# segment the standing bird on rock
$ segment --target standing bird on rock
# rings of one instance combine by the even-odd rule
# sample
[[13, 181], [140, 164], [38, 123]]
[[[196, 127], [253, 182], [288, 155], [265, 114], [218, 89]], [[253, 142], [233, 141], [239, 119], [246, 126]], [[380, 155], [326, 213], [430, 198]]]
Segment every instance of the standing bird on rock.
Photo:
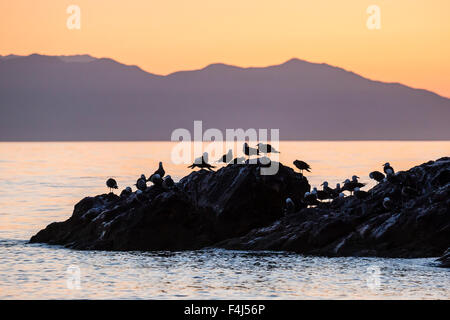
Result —
[[145, 176], [143, 177], [142, 178], [143, 174], [141, 177], [141, 178], [138, 179], [135, 185], [136, 185], [137, 189], [143, 192], [144, 191], [148, 188], [147, 187]]
[[159, 162], [159, 168], [149, 177], [147, 181], [152, 181], [152, 177], [155, 175], [159, 175], [160, 178], [163, 178], [165, 174], [165, 170], [164, 170], [162, 162]]
[[244, 143], [243, 148], [244, 154], [250, 157], [251, 156], [255, 155], [259, 155], [259, 150], [255, 148], [249, 147], [248, 142]]
[[281, 153], [278, 151], [269, 144], [258, 143], [257, 146], [259, 152], [262, 153], [268, 154], [269, 153]]
[[106, 184], [110, 191], [111, 194], [112, 190], [113, 189], [118, 189], [118, 186], [116, 180], [112, 178], [109, 178], [106, 182]]
[[123, 190], [122, 191], [120, 195], [120, 197], [125, 198], [126, 198], [130, 195], [132, 194], [132, 190], [131, 187], [127, 187]]
[[233, 154], [232, 149], [229, 149], [227, 153], [228, 154], [223, 155], [218, 161], [215, 162], [219, 163], [229, 163], [233, 158]]
[[159, 174], [156, 173], [151, 176], [150, 180], [154, 185], [158, 186], [162, 186], [163, 180]]
[[306, 162], [299, 160], [295, 160], [293, 163], [301, 172], [303, 176], [303, 170], [306, 170], [308, 172], [312, 172], [310, 171], [311, 167]]
[[317, 199], [321, 200], [321, 201], [325, 200], [330, 199], [330, 197], [328, 193], [326, 191], [322, 190], [317, 190], [317, 189], [315, 186], [313, 189], [313, 193], [315, 193], [317, 197]]
[[386, 174], [386, 175], [390, 176], [388, 175], [393, 175], [395, 172], [393, 168], [391, 167], [389, 162], [387, 162], [383, 165], [383, 169]]
[[168, 190], [176, 184], [174, 182], [170, 175], [167, 175], [164, 179], [162, 183], [162, 187], [167, 190]]
[[340, 186], [338, 190], [333, 189], [328, 186], [328, 182], [326, 181], [325, 181], [320, 185], [323, 186], [323, 191], [327, 192], [329, 196], [330, 199], [334, 199], [334, 198], [338, 197], [340, 190]]
[[311, 206], [320, 204], [320, 203], [317, 199], [317, 195], [314, 189], [312, 192], [306, 192], [304, 195], [304, 202], [308, 205], [306, 206]]
[[379, 171], [372, 171], [374, 172], [370, 172], [369, 177], [374, 180], [378, 182], [379, 183], [385, 179], [385, 175]]
[[344, 185], [341, 190], [342, 191], [346, 191], [346, 190], [351, 192], [352, 195], [355, 189], [356, 188], [361, 188], [365, 186], [366, 185], [365, 183], [361, 183], [357, 181], [358, 176], [353, 176], [351, 182], [348, 178], [344, 181]]
[[208, 153], [206, 152], [204, 153], [203, 153], [202, 157], [196, 158], [194, 162], [191, 166], [189, 166], [187, 167], [192, 169], [196, 167], [203, 169], [204, 168], [208, 169], [210, 171], [214, 171], [211, 169], [216, 167], [211, 165], [208, 162]]
[[284, 212], [285, 214], [289, 214], [295, 212], [295, 205], [292, 199], [290, 198], [286, 198], [285, 203], [286, 204]]

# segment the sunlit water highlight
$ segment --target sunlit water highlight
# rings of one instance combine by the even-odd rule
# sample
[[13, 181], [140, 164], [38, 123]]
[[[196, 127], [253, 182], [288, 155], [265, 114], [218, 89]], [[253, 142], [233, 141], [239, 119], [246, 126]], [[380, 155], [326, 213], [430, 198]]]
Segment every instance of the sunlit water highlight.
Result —
[[[354, 298], [387, 299], [394, 298], [407, 299], [450, 298], [450, 270], [434, 267], [434, 259], [325, 258], [300, 256], [295, 254], [268, 252], [241, 252], [217, 250], [176, 252], [93, 252], [77, 251], [46, 245], [26, 244], [30, 237], [51, 222], [65, 220], [71, 215], [74, 204], [84, 197], [106, 192], [105, 179], [114, 175], [121, 188], [134, 184], [141, 172], [147, 175], [156, 169], [158, 161], [163, 161], [167, 171], [176, 181], [190, 172], [185, 164], [171, 165], [171, 150], [175, 143], [159, 142], [75, 142], [70, 143], [0, 143], [0, 299], [22, 298], [27, 299], [115, 298], [119, 299], [236, 298], [265, 298], [303, 299], [316, 298], [337, 299]], [[450, 154], [450, 142], [281, 142], [280, 162], [289, 165], [296, 159], [306, 160], [314, 170], [307, 176], [313, 186], [319, 186], [325, 179], [333, 185], [354, 174], [359, 175], [363, 181], [371, 183], [367, 176], [371, 170], [380, 170], [383, 163], [389, 161], [398, 171]], [[69, 289], [67, 267], [77, 265], [81, 271], [81, 290]], [[375, 288], [368, 286], [371, 279], [367, 269], [374, 267], [380, 270], [380, 286]]]

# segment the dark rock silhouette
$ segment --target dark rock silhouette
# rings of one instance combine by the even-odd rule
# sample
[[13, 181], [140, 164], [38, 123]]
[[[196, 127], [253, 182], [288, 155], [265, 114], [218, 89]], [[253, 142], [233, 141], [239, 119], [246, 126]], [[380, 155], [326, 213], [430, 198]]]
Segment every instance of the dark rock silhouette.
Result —
[[[259, 250], [284, 250], [307, 254], [334, 256], [373, 256], [396, 257], [439, 257], [450, 244], [450, 158], [442, 158], [436, 161], [432, 161], [397, 174], [400, 184], [393, 184], [387, 181], [379, 184], [369, 191], [369, 197], [363, 201], [354, 196], [350, 196], [343, 199], [337, 199], [330, 204], [323, 203], [316, 208], [310, 208], [288, 215], [264, 228], [256, 229], [242, 237], [226, 240], [216, 246], [230, 249]], [[401, 193], [404, 186], [418, 190], [418, 196], [406, 197]], [[384, 208], [382, 204], [385, 197], [390, 197], [394, 204], [391, 210]]]
[[450, 246], [438, 260], [440, 264], [439, 266], [443, 267], [450, 268]]
[[147, 191], [124, 198], [111, 194], [107, 194], [85, 198], [76, 205], [72, 217], [65, 222], [53, 223], [33, 237], [29, 241], [63, 245], [77, 249], [128, 250], [171, 250], [196, 249], [211, 245], [222, 240], [243, 235], [255, 228], [265, 226], [281, 218], [286, 197], [290, 197], [295, 201], [300, 202], [300, 196], [311, 189], [305, 177], [280, 164], [278, 174], [271, 176], [260, 176], [258, 165], [229, 165], [215, 172], [203, 170], [191, 173], [168, 190], [158, 186], [151, 186]]
[[[72, 217], [65, 222], [53, 223], [33, 237], [29, 241], [63, 245], [78, 249], [129, 250], [176, 250], [209, 247], [249, 250], [283, 250], [314, 255], [339, 256], [428, 257], [439, 257], [450, 245], [450, 158], [443, 158], [397, 173], [394, 182], [383, 181], [367, 192], [369, 197], [362, 199], [352, 196], [337, 198], [329, 203], [323, 202], [312, 208], [306, 208], [301, 195], [311, 190], [306, 178], [281, 164], [279, 174], [272, 176], [259, 175], [260, 165], [254, 164], [229, 165], [215, 172], [201, 170], [190, 174], [168, 190], [153, 185], [137, 197], [135, 192], [123, 199], [113, 194], [85, 198], [76, 205]], [[292, 199], [296, 213], [286, 209], [286, 198]], [[448, 252], [441, 258], [443, 267], [448, 265]], [[386, 197], [391, 199], [391, 206], [382, 206]], [[401, 192], [406, 187], [414, 189], [414, 194]]]

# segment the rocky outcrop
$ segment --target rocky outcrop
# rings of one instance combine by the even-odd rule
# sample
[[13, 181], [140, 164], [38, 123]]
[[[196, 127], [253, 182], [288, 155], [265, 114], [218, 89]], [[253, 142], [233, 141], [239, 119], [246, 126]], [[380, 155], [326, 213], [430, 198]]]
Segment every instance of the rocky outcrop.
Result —
[[[278, 174], [271, 176], [260, 175], [260, 165], [229, 165], [215, 172], [202, 170], [192, 173], [168, 190], [157, 186], [151, 186], [145, 192], [119, 196], [111, 194], [85, 198], [76, 205], [72, 217], [65, 222], [53, 223], [33, 237], [29, 241], [63, 245], [78, 249], [127, 250], [178, 250], [211, 247], [250, 250], [283, 250], [315, 255], [340, 256], [429, 257], [440, 256], [450, 245], [450, 158], [441, 158], [401, 172], [371, 189], [367, 198], [363, 200], [350, 196], [307, 208], [301, 197], [310, 187], [306, 178], [281, 164]], [[286, 197], [293, 199], [296, 208], [288, 214], [283, 214]], [[448, 252], [442, 258], [442, 265], [448, 264]], [[386, 197], [390, 198], [390, 206], [382, 204]]]
[[[217, 246], [230, 249], [261, 250], [285, 250], [308, 254], [334, 256], [374, 256], [397, 257], [438, 257], [450, 244], [450, 158], [441, 158], [399, 173], [390, 181], [384, 181], [372, 189], [368, 198], [362, 201], [352, 196], [335, 200], [329, 204], [321, 204], [315, 208], [308, 208], [288, 215], [266, 227], [253, 230], [246, 235], [221, 242]], [[392, 208], [384, 208], [383, 201], [388, 196], [392, 201]], [[409, 194], [405, 188], [416, 191]]]
[[439, 266], [447, 268], [450, 268], [450, 246], [439, 259], [438, 257]]
[[83, 199], [75, 207], [72, 217], [64, 222], [53, 223], [31, 238], [30, 242], [40, 242], [63, 245], [77, 249], [122, 250], [173, 250], [196, 249], [212, 245], [222, 240], [243, 235], [256, 228], [268, 225], [281, 218], [286, 197], [290, 197], [300, 204], [300, 196], [311, 189], [307, 179], [292, 169], [280, 164], [278, 174], [270, 176], [260, 175], [260, 165], [229, 165], [215, 172], [203, 170], [191, 173], [169, 190], [155, 185], [149, 187], [145, 192], [119, 196], [112, 194], [106, 194]]

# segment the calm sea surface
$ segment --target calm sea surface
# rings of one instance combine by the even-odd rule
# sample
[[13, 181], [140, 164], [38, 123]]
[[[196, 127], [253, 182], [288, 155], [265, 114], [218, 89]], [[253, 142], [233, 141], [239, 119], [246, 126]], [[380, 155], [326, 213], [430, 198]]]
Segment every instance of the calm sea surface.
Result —
[[[0, 299], [70, 299], [74, 298], [103, 299], [173, 299], [182, 298], [205, 299], [307, 299], [314, 298], [337, 299], [359, 298], [368, 299], [450, 299], [450, 270], [434, 267], [434, 259], [325, 258], [309, 257], [289, 253], [210, 250], [179, 252], [85, 252], [44, 245], [27, 244], [28, 239], [51, 222], [66, 220], [72, 214], [73, 206], [84, 197], [107, 192], [105, 182], [108, 177], [115, 176], [120, 189], [133, 184], [142, 172], [147, 175], [155, 170], [159, 161], [163, 161], [167, 173], [177, 180], [190, 172], [186, 164], [173, 164], [171, 153], [176, 143], [162, 142], [73, 142], [69, 143], [0, 143]], [[326, 179], [332, 186], [355, 174], [369, 184], [368, 172], [380, 169], [382, 164], [388, 161], [397, 170], [404, 170], [432, 159], [450, 155], [450, 142], [280, 142], [280, 161], [290, 166], [295, 159], [305, 160], [312, 166], [312, 172], [307, 175], [312, 186], [319, 186]], [[80, 272], [80, 285], [77, 289], [76, 274], [73, 270]], [[217, 155], [211, 154], [209, 159], [217, 159]]]

